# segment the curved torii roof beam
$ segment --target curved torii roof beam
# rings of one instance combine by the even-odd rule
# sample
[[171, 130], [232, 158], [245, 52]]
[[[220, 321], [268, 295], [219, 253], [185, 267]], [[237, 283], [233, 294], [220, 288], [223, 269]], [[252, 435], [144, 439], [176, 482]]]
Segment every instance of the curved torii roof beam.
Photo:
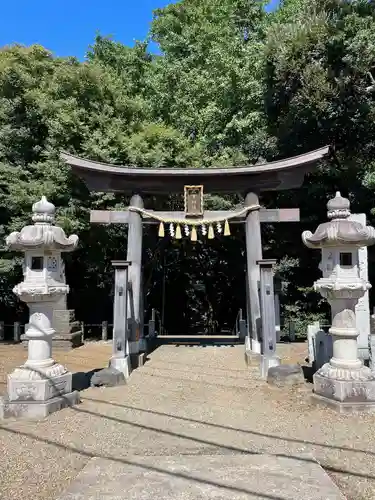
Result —
[[131, 193], [137, 191], [152, 194], [166, 194], [174, 192], [182, 192], [184, 185], [203, 184], [205, 192], [221, 193], [282, 190], [300, 187], [303, 181], [305, 174], [311, 171], [317, 163], [327, 157], [330, 153], [330, 146], [326, 146], [319, 149], [287, 159], [260, 164], [236, 167], [214, 168], [144, 168], [129, 166], [120, 166], [88, 160], [64, 152], [60, 154], [61, 159], [71, 166], [75, 173], [84, 180], [90, 190], [99, 191]]

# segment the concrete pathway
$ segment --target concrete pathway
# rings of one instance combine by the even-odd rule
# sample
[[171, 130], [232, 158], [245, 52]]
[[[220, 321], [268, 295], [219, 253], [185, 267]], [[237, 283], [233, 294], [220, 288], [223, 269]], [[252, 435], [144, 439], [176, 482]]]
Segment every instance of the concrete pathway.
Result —
[[240, 454], [242, 455], [191, 456], [183, 455], [168, 457], [132, 457], [131, 463], [125, 465], [111, 460], [93, 458], [59, 500], [91, 500], [98, 499], [115, 500], [126, 499], [143, 500], [148, 499], [169, 500], [301, 500], [345, 500], [345, 498], [320, 466], [308, 457], [304, 460], [268, 455], [260, 455]]
[[[110, 389], [90, 389], [82, 392], [82, 404], [74, 408], [66, 409], [41, 422], [3, 422], [0, 431], [0, 449], [4, 450], [0, 468], [0, 498], [20, 500], [29, 497], [35, 500], [56, 499], [64, 493], [83, 468], [84, 475], [99, 459], [101, 476], [105, 477], [106, 461], [110, 462], [114, 472], [117, 467], [129, 469], [140, 461], [166, 471], [174, 457], [180, 457], [174, 467], [183, 468], [182, 456], [192, 464], [196, 455], [197, 463], [216, 459], [227, 467], [232, 461], [249, 459], [254, 464], [253, 457], [271, 455], [270, 464], [286, 459], [295, 464], [314, 464], [313, 456], [322, 464], [349, 500], [375, 499], [375, 421], [373, 416], [341, 416], [328, 409], [319, 408], [311, 405], [308, 398], [312, 386], [286, 392], [272, 388], [259, 379], [257, 367], [245, 367], [243, 346], [227, 347], [213, 347], [163, 346], [150, 355], [150, 359], [145, 366], [133, 372], [128, 385]], [[299, 352], [305, 354], [306, 346], [283, 346], [279, 354], [294, 361]]]

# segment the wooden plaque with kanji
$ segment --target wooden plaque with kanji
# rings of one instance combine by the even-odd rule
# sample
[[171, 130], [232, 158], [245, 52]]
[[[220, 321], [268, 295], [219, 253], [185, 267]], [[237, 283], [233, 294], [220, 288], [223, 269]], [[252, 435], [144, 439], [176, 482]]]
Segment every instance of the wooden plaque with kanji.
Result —
[[203, 201], [203, 185], [198, 185], [196, 186], [185, 186], [184, 189], [185, 211], [185, 215], [192, 217], [202, 216], [204, 212]]

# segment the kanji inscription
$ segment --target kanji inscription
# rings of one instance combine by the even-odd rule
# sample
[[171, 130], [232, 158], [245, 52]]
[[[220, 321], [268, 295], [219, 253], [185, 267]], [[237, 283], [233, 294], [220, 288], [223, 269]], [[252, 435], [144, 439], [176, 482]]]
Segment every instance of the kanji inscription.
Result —
[[204, 212], [203, 203], [203, 185], [199, 185], [195, 186], [184, 186], [185, 212], [185, 216], [202, 216]]

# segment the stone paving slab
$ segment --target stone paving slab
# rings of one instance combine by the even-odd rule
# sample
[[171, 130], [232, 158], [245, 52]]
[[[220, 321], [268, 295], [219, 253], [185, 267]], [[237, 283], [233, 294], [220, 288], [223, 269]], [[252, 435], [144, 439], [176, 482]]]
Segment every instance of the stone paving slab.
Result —
[[160, 500], [247, 500], [251, 499], [286, 500], [345, 500], [345, 498], [317, 462], [310, 457], [303, 459], [293, 459], [268, 455], [188, 456], [129, 457], [125, 460], [113, 461], [94, 457], [80, 473], [67, 491], [57, 500], [120, 500], [124, 499], [143, 500], [154, 498]]

